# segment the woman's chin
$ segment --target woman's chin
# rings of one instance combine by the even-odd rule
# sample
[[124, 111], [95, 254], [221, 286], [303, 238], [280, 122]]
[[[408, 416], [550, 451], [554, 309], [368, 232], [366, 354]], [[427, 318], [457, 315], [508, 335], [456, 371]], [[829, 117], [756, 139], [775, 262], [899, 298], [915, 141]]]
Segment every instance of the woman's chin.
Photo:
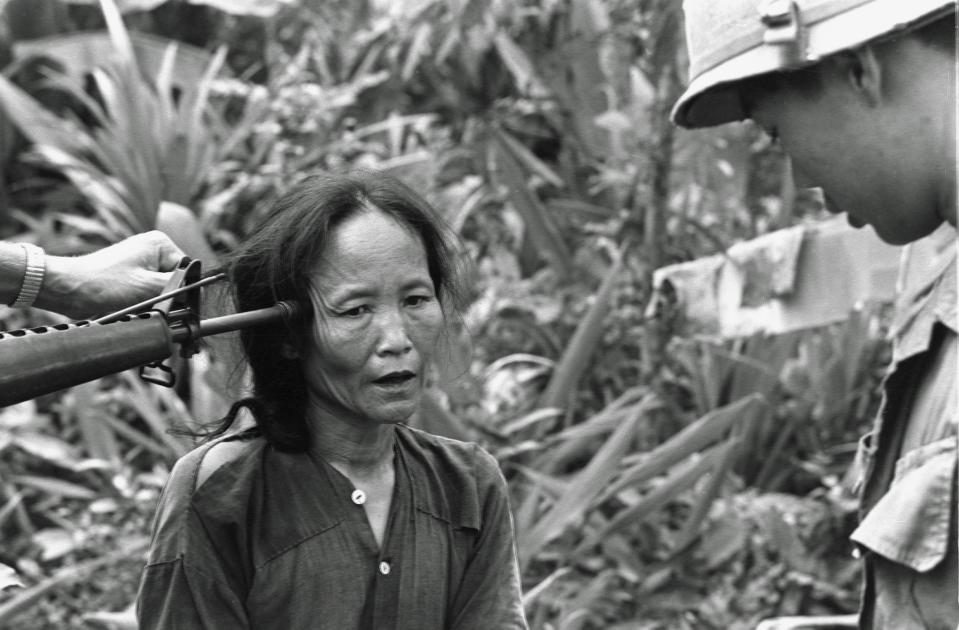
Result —
[[418, 408], [418, 401], [398, 401], [383, 405], [372, 411], [369, 415], [371, 419], [380, 424], [395, 424], [405, 422], [410, 419]]

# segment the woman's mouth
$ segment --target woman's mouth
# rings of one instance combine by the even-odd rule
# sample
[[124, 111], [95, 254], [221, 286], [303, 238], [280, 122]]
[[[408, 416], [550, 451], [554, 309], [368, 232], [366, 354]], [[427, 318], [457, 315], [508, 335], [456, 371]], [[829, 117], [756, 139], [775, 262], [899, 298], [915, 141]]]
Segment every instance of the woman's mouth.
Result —
[[406, 370], [387, 373], [371, 381], [379, 387], [390, 389], [403, 389], [416, 378], [416, 373]]

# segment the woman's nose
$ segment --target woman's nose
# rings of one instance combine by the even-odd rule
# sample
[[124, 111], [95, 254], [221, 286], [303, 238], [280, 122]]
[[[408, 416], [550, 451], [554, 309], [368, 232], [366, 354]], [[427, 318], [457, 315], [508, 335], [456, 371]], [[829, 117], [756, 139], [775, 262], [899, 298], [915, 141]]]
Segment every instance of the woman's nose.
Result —
[[383, 314], [380, 323], [380, 336], [377, 351], [380, 354], [402, 354], [409, 351], [412, 347], [412, 342], [407, 331], [406, 323], [403, 317], [399, 312], [395, 311]]

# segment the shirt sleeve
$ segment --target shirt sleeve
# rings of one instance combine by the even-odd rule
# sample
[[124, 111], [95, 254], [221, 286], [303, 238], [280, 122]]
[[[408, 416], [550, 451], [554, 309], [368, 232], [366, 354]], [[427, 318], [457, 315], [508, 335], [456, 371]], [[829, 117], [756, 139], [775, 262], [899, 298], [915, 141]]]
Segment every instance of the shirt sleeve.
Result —
[[140, 630], [187, 628], [211, 630], [250, 628], [243, 604], [223, 580], [219, 580], [195, 568], [185, 565], [182, 557], [171, 561], [148, 565], [144, 571], [137, 600], [137, 616]]
[[140, 630], [184, 628], [209, 630], [250, 628], [238, 580], [239, 570], [229, 562], [236, 554], [222, 547], [230, 544], [228, 536], [221, 536], [209, 529], [216, 523], [204, 520], [193, 505], [196, 474], [206, 449], [198, 449], [185, 456], [175, 465], [160, 499], [153, 525], [153, 536], [146, 566], [141, 577], [136, 607]]
[[523, 608], [520, 578], [514, 540], [513, 524], [508, 501], [507, 485], [494, 458], [477, 446], [476, 479], [483, 507], [481, 530], [469, 557], [460, 587], [453, 601], [450, 630], [485, 630], [491, 628], [506, 630], [528, 630]]

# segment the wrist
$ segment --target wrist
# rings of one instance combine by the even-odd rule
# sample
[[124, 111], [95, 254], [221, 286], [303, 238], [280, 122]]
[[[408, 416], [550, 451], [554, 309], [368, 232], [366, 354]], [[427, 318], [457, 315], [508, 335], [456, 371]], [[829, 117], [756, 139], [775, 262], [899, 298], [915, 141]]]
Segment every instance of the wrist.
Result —
[[82, 292], [79, 279], [80, 275], [76, 272], [77, 259], [73, 257], [47, 256], [46, 261], [46, 275], [42, 286], [34, 304], [38, 308], [45, 310], [62, 313], [75, 303]]
[[46, 274], [43, 284], [35, 302], [37, 308], [67, 315], [73, 317], [76, 310], [82, 308], [86, 296], [82, 281], [83, 276], [82, 265], [78, 257], [60, 256], [46, 256]]

